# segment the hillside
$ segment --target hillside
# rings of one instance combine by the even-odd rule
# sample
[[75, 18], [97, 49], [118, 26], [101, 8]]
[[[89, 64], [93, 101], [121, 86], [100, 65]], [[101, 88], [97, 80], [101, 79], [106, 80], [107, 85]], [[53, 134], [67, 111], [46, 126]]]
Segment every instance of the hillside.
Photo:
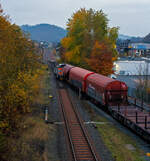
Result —
[[54, 25], [46, 24], [38, 24], [33, 26], [27, 25], [22, 25], [21, 28], [24, 32], [29, 33], [31, 35], [31, 39], [34, 40], [40, 41], [55, 42], [59, 42], [62, 38], [66, 36], [67, 31], [64, 29], [60, 27]]
[[128, 40], [127, 39], [132, 41], [133, 42], [139, 42], [143, 41], [143, 38], [141, 37], [128, 36], [128, 35], [119, 34], [118, 39], [124, 40]]
[[119, 33], [118, 39], [126, 40], [127, 39], [131, 39], [131, 37], [126, 35], [120, 34]]
[[150, 43], [150, 33], [144, 37], [143, 41], [146, 43]]
[[[66, 30], [62, 28], [55, 25], [45, 24], [39, 24], [31, 26], [29, 25], [22, 25], [21, 28], [23, 31], [29, 33], [31, 35], [31, 39], [33, 40], [40, 41], [55, 42], [59, 42], [62, 38], [66, 36], [67, 32]], [[128, 39], [134, 41], [132, 42], [136, 41], [137, 42], [142, 40], [142, 38], [140, 37], [132, 37], [127, 35], [119, 34], [118, 39], [124, 40]]]

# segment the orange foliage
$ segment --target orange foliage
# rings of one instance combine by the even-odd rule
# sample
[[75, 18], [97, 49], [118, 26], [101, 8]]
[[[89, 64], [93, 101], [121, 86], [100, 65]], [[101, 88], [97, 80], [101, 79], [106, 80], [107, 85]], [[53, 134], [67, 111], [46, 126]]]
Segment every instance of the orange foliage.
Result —
[[35, 49], [33, 44], [25, 34], [21, 30], [16, 24], [11, 24], [7, 16], [4, 15], [0, 6], [0, 160], [2, 160], [3, 155], [2, 150], [8, 151], [3, 147], [6, 147], [5, 141], [5, 137], [9, 135], [17, 136], [16, 135], [19, 127], [19, 123], [21, 119], [23, 114], [31, 111], [31, 104], [34, 102], [32, 98], [38, 95], [40, 71], [41, 65], [40, 65], [38, 56], [35, 53]]
[[72, 42], [72, 38], [70, 37], [66, 37], [64, 38], [63, 38], [61, 42], [64, 48], [68, 49], [70, 46], [69, 44], [73, 43]]
[[[108, 75], [110, 73], [112, 73], [112, 69], [109, 69], [113, 66], [111, 61], [115, 61], [117, 57], [117, 53], [115, 47], [116, 40], [118, 35], [118, 28], [115, 27], [111, 28], [108, 27], [108, 21], [107, 17], [103, 12], [102, 10], [98, 11], [96, 11], [92, 9], [87, 10], [84, 8], [82, 8], [72, 15], [72, 16], [68, 21], [67, 28], [68, 32], [66, 37], [62, 39], [61, 43], [64, 49], [65, 53], [62, 54], [62, 59], [68, 63], [79, 66], [89, 69], [90, 68], [101, 73], [105, 73], [103, 74]], [[104, 72], [100, 71], [103, 69], [98, 70], [97, 67], [99, 67], [99, 63], [103, 65]], [[99, 50], [100, 54], [95, 51]], [[96, 59], [99, 58], [100, 62]], [[99, 43], [101, 42], [106, 42], [104, 43]], [[93, 68], [92, 64], [94, 64]], [[88, 59], [91, 58], [92, 60]], [[104, 57], [107, 56], [107, 58]], [[103, 61], [104, 58], [104, 63]]]
[[103, 75], [107, 75], [106, 76], [113, 73], [112, 68], [113, 68], [112, 53], [109, 49], [106, 43], [104, 42], [100, 43], [96, 41], [92, 51], [92, 53], [89, 59], [87, 59], [87, 62], [90, 67], [90, 69], [96, 72], [97, 73], [99, 73]]

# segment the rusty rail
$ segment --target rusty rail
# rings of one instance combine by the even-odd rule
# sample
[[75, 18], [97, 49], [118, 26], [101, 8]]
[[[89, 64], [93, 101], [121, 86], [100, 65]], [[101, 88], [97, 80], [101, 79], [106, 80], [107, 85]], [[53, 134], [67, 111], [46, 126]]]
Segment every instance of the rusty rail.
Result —
[[67, 90], [63, 89], [59, 89], [58, 94], [59, 92], [59, 96], [60, 104], [61, 106], [64, 119], [67, 132], [67, 133], [69, 140], [72, 153], [72, 158], [73, 156], [74, 161], [80, 161], [78, 160], [87, 161], [99, 161], [101, 160], [97, 154], [96, 154], [94, 146], [92, 141], [89, 137], [85, 128], [82, 120], [78, 114], [78, 113], [72, 101], [67, 92]]

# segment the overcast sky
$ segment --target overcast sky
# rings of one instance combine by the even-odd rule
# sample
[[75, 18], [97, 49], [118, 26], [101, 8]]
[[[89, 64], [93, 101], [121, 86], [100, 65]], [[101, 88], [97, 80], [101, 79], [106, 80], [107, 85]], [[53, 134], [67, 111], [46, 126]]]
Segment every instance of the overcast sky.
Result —
[[73, 13], [79, 9], [84, 7], [87, 9], [92, 8], [96, 10], [102, 9], [107, 16], [110, 21], [109, 26], [120, 26], [120, 33], [132, 36], [144, 36], [150, 33], [150, 0], [0, 0], [2, 7], [7, 14], [11, 17], [11, 21], [19, 25], [27, 24], [32, 25], [41, 23], [45, 23], [54, 24], [61, 27], [65, 28], [68, 18], [70, 18]]

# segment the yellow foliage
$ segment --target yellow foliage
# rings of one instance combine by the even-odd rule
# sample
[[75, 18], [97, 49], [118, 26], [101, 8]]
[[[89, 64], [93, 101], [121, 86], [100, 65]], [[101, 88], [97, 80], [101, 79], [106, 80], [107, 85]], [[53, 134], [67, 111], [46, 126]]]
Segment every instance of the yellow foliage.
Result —
[[81, 66], [85, 68], [90, 68], [92, 67], [88, 65], [90, 64], [86, 62], [86, 59], [89, 59], [91, 54], [92, 54], [94, 46], [96, 47], [96, 45], [101, 47], [101, 42], [106, 42], [107, 46], [111, 51], [111, 56], [115, 58], [112, 59], [116, 59], [117, 55], [115, 43], [117, 38], [118, 28], [115, 27], [111, 28], [108, 27], [108, 20], [106, 16], [101, 9], [99, 12], [92, 9], [86, 10], [85, 8], [81, 8], [81, 9], [74, 13], [70, 19], [68, 20], [67, 27], [68, 32], [66, 37], [62, 39], [61, 43], [63, 48], [64, 48], [62, 56], [61, 55], [62, 60], [75, 65]]
[[72, 60], [72, 52], [66, 52], [65, 55], [66, 61], [69, 62]]
[[72, 38], [70, 37], [66, 37], [62, 39], [61, 42], [64, 48], [67, 48], [65, 49], [69, 48], [70, 45], [68, 44], [72, 44]]
[[1, 128], [5, 128], [9, 127], [8, 123], [3, 121], [0, 121], [0, 130]]
[[[32, 110], [30, 106], [33, 102], [33, 98], [38, 95], [40, 77], [43, 73], [43, 72], [47, 67], [39, 63], [39, 57], [35, 54], [36, 50], [33, 44], [17, 25], [11, 24], [6, 16], [3, 16], [0, 6], [0, 70], [0, 108], [0, 130], [7, 123], [9, 130], [9, 136], [11, 133], [11, 129], [16, 128], [17, 126], [17, 122], [21, 115]], [[4, 125], [4, 117], [6, 121]], [[8, 133], [5, 131], [6, 135]]]

